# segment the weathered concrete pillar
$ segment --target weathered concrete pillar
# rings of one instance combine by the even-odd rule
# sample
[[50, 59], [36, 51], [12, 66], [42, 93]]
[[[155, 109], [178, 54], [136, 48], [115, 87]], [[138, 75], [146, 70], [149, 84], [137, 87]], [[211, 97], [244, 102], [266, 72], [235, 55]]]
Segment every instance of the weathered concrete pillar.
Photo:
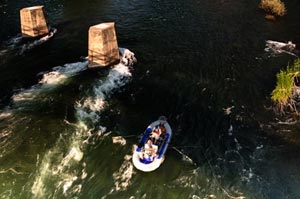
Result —
[[93, 26], [89, 27], [89, 32], [88, 53], [89, 67], [91, 68], [108, 66], [119, 62], [120, 57], [119, 56], [119, 52], [114, 23], [112, 22], [110, 23], [103, 23]]
[[30, 7], [21, 9], [20, 12], [21, 24], [21, 28], [22, 36], [25, 37], [35, 37], [43, 35], [50, 33], [49, 32], [43, 11], [43, 6], [33, 6], [35, 7]]

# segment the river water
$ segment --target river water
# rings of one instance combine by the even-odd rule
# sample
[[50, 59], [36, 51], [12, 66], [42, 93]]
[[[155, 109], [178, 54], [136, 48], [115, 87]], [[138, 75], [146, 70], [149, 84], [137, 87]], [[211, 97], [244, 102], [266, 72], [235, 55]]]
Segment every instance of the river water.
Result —
[[[295, 0], [286, 0], [288, 15], [274, 22], [266, 21], [263, 12], [258, 9], [258, 1], [190, 0], [183, 1], [141, 0], [124, 1], [114, 0], [70, 1], [64, 0], [28, 1], [2, 0], [0, 4], [0, 141], [0, 198], [172, 198], [249, 198], [292, 199], [300, 198], [300, 155], [299, 124], [290, 118], [275, 115], [271, 108], [270, 94], [276, 83], [276, 73], [295, 58], [298, 50], [276, 51], [276, 45], [265, 51], [267, 40], [300, 44], [300, 4]], [[108, 21], [115, 21], [119, 47], [126, 48], [133, 52], [138, 61], [133, 67], [120, 64], [100, 71], [90, 71], [86, 69], [87, 63], [79, 58], [87, 55], [87, 35], [89, 26]], [[161, 114], [166, 116], [173, 130], [173, 136], [165, 161], [158, 170], [145, 174], [135, 169], [131, 163], [132, 147], [148, 124], [157, 119]], [[24, 7], [44, 4], [48, 22], [58, 31], [45, 42], [24, 44], [20, 43], [19, 10]]]

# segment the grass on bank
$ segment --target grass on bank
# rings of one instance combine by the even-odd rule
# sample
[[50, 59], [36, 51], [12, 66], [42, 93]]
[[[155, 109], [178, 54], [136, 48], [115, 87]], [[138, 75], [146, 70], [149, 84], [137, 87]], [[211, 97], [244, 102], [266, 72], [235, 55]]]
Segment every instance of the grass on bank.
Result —
[[280, 0], [261, 0], [259, 7], [266, 11], [268, 15], [283, 16], [286, 14], [286, 8], [284, 3]]
[[272, 101], [275, 103], [276, 107], [279, 111], [279, 112], [283, 113], [288, 109], [294, 112], [298, 113], [297, 108], [297, 99], [299, 99], [300, 89], [299, 81], [300, 79], [300, 60], [298, 59], [296, 60], [295, 60], [292, 66], [288, 65], [286, 70], [281, 70], [277, 75], [277, 84], [275, 88], [272, 92], [271, 97]]

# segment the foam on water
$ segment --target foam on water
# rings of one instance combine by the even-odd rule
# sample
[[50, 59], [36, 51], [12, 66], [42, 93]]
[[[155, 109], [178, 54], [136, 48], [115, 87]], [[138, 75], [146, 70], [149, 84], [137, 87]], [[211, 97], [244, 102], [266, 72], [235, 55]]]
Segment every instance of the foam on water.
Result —
[[[93, 92], [86, 97], [75, 104], [77, 123], [71, 125], [75, 126], [75, 131], [68, 140], [63, 139], [59, 139], [56, 144], [44, 157], [40, 165], [40, 170], [35, 177], [33, 185], [31, 189], [32, 193], [35, 198], [44, 198], [53, 194], [53, 191], [49, 190], [45, 190], [45, 185], [50, 179], [55, 179], [54, 183], [56, 188], [54, 192], [54, 196], [60, 192], [67, 196], [72, 194], [72, 197], [81, 192], [81, 180], [86, 178], [88, 174], [85, 169], [86, 165], [84, 161], [84, 151], [85, 145], [94, 144], [89, 141], [94, 135], [94, 137], [105, 136], [104, 132], [106, 128], [99, 125], [100, 113], [105, 107], [106, 100], [114, 90], [126, 84], [131, 76], [129, 67], [121, 63], [112, 67], [107, 77], [104, 81], [100, 80], [96, 82], [92, 89]], [[129, 156], [125, 156], [125, 160], [120, 169], [114, 176], [116, 186], [116, 190], [125, 189], [129, 184], [133, 171], [133, 166], [131, 163]], [[61, 157], [57, 157], [58, 154], [67, 154]], [[62, 149], [67, 146], [67, 153]], [[80, 167], [82, 169], [71, 169]], [[43, 76], [49, 78], [49, 75]], [[42, 82], [49, 82], [48, 80]], [[65, 70], [69, 72], [71, 70]]]
[[53, 28], [51, 28], [49, 34], [47, 34], [47, 35], [35, 40], [27, 41], [24, 39], [23, 38], [21, 34], [16, 35], [18, 36], [13, 37], [7, 41], [5, 43], [4, 41], [3, 49], [0, 49], [0, 56], [8, 55], [6, 54], [12, 52], [13, 54], [16, 53], [16, 55], [22, 55], [26, 52], [48, 41], [57, 33], [57, 29]]
[[197, 182], [198, 177], [199, 179], [199, 174], [198, 169], [200, 168], [196, 168], [189, 171], [190, 172], [184, 175], [181, 175], [176, 178], [174, 182], [175, 185], [185, 188], [191, 188], [195, 190], [196, 190], [201, 188], [199, 184]]
[[[67, 196], [69, 190], [75, 181], [82, 178], [86, 174], [84, 169], [78, 170], [74, 169], [74, 165], [78, 165], [82, 161], [84, 154], [82, 150], [83, 140], [87, 135], [86, 126], [78, 126], [75, 133], [72, 134], [70, 138], [65, 138], [61, 136], [56, 143], [54, 147], [45, 154], [43, 159], [38, 166], [39, 170], [35, 177], [34, 182], [31, 188], [31, 192], [35, 198], [43, 198], [47, 196], [55, 196], [61, 192]], [[76, 188], [69, 191], [73, 194], [79, 193], [81, 185], [76, 183]], [[55, 187], [55, 191], [51, 190], [46, 190], [46, 186], [45, 184], [51, 182]], [[80, 164], [85, 166], [85, 163]]]
[[[89, 120], [95, 123], [99, 120], [99, 116], [98, 112], [99, 112], [104, 108], [105, 104], [105, 100], [108, 96], [109, 98], [110, 93], [116, 89], [125, 85], [128, 81], [132, 74], [131, 73], [129, 67], [121, 63], [115, 65], [110, 71], [105, 81], [100, 80], [96, 83], [92, 90], [93, 90], [93, 95], [86, 98], [86, 99], [82, 100], [76, 104], [76, 110], [77, 110], [76, 114], [79, 120], [80, 120], [84, 121]], [[121, 58], [124, 59], [124, 57]]]
[[44, 74], [42, 79], [41, 79], [39, 83], [43, 85], [54, 85], [62, 83], [62, 82], [68, 78], [73, 76], [77, 74], [77, 73], [87, 69], [87, 62], [78, 62], [74, 63], [66, 64], [63, 66], [58, 66], [53, 68], [53, 71]]
[[114, 182], [115, 187], [113, 191], [123, 191], [127, 189], [127, 187], [131, 185], [131, 179], [135, 173], [133, 165], [131, 160], [132, 156], [130, 155], [125, 155], [124, 160], [124, 161], [121, 166], [117, 172], [113, 173], [113, 176], [115, 183]]
[[8, 57], [13, 54], [13, 56], [15, 56], [14, 54], [20, 47], [20, 45], [19, 45], [22, 41], [22, 37], [20, 34], [16, 36], [3, 43], [3, 45], [2, 46], [0, 42], [0, 63], [1, 63], [5, 62]]
[[[2, 116], [0, 119], [0, 159], [8, 154], [9, 154], [19, 147], [22, 142], [20, 142], [22, 138], [22, 133], [26, 132], [28, 128], [27, 124], [28, 120], [28, 118], [24, 116], [18, 116], [16, 117], [13, 113], [9, 111], [10, 112], [4, 112], [0, 114]], [[17, 132], [19, 133], [17, 135], [16, 133], [16, 127], [20, 126], [21, 123], [23, 125], [22, 130]]]
[[230, 115], [232, 113], [232, 109], [236, 108], [233, 106], [225, 108], [223, 108], [223, 110], [225, 115]]
[[[43, 164], [39, 165], [39, 177], [35, 179], [35, 180], [32, 187], [31, 188], [31, 192], [33, 193], [35, 197], [39, 198], [45, 194], [45, 188], [43, 182], [47, 175], [48, 170], [49, 166], [49, 161], [45, 158], [47, 158], [47, 156], [46, 154], [44, 161], [43, 159]], [[50, 151], [49, 151], [48, 154], [52, 152]]]
[[57, 29], [53, 28], [54, 29], [50, 30], [49, 34], [43, 37], [42, 37], [39, 39], [32, 42], [27, 43], [22, 45], [21, 48], [20, 52], [17, 54], [21, 55], [25, 53], [25, 52], [34, 48], [35, 47], [44, 43], [53, 37], [54, 35], [57, 31]]
[[9, 117], [13, 115], [11, 114], [13, 113], [9, 112], [5, 111], [7, 112], [1, 112], [0, 115], [0, 119], [4, 119]]
[[121, 136], [115, 136], [111, 138], [113, 139], [112, 140], [114, 144], [119, 144], [123, 146], [126, 145], [126, 140]]
[[74, 63], [66, 64], [63, 66], [58, 66], [53, 68], [53, 70], [47, 73], [44, 73], [42, 78], [39, 82], [39, 83], [35, 85], [28, 89], [22, 91], [12, 96], [12, 101], [17, 102], [27, 100], [32, 100], [41, 92], [46, 89], [53, 88], [54, 88], [59, 85], [64, 83], [67, 79], [76, 75], [80, 72], [86, 70], [87, 68], [87, 64], [89, 64], [85, 61], [86, 62], [78, 62]]
[[275, 41], [269, 40], [266, 41], [265, 50], [264, 48], [265, 52], [266, 52], [271, 54], [271, 56], [274, 56], [285, 53], [297, 57], [296, 53], [295, 55], [296, 45], [290, 41], [286, 43], [282, 42]]
[[10, 135], [10, 131], [9, 131], [6, 129], [5, 129], [1, 131], [0, 134], [0, 139], [2, 139], [8, 137]]
[[4, 42], [7, 47], [10, 48], [10, 49], [15, 47], [16, 45], [21, 43], [22, 39], [23, 39], [21, 34], [20, 34], [16, 36], [14, 37], [13, 37], [7, 41], [5, 42]]
[[0, 50], [0, 56], [4, 55], [8, 50]]
[[[192, 197], [190, 198], [195, 199], [202, 199], [200, 197], [196, 195], [192, 195]], [[212, 196], [211, 198], [213, 198]]]

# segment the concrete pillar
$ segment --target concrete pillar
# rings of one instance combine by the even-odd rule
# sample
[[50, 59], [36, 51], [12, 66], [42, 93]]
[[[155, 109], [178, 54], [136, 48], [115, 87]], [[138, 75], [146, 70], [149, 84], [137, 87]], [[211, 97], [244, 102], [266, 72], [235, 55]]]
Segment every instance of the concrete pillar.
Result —
[[103, 23], [93, 26], [92, 25], [89, 29], [88, 54], [89, 66], [90, 68], [101, 67], [112, 65], [118, 63], [120, 58], [119, 56], [119, 52], [116, 35], [114, 23], [112, 22], [110, 23]]
[[49, 32], [43, 11], [43, 6], [36, 6], [32, 7], [24, 8], [20, 10], [21, 28], [22, 36], [25, 37], [35, 37], [43, 35], [50, 33]]

